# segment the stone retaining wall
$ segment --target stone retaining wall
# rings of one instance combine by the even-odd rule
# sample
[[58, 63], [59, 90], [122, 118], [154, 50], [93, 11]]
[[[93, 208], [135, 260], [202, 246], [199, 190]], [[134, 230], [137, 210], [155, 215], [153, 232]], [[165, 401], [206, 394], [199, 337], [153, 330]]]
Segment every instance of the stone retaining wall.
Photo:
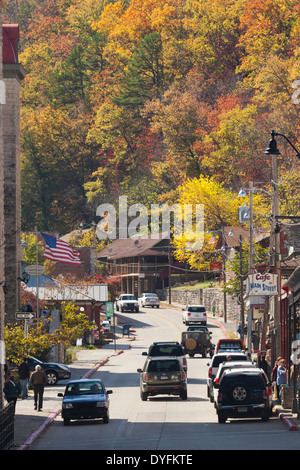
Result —
[[[213, 298], [216, 302], [216, 314], [219, 316], [224, 316], [224, 292], [218, 288], [205, 288], [203, 289], [190, 290], [172, 289], [171, 292], [171, 302], [177, 303], [185, 305], [190, 304], [201, 304], [205, 306], [206, 310], [211, 311]], [[240, 307], [236, 299], [226, 294], [227, 318], [233, 321], [239, 321], [240, 315]], [[168, 289], [158, 290], [156, 291], [161, 300], [165, 301], [169, 301], [169, 290]]]

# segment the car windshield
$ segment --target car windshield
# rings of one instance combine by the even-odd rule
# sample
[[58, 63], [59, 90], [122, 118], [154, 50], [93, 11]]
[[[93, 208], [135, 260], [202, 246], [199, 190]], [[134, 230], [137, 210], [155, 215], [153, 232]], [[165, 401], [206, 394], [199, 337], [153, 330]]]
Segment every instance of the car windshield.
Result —
[[206, 311], [205, 308], [206, 307], [198, 306], [191, 306], [187, 309], [189, 312], [193, 312], [202, 313]]
[[144, 294], [145, 297], [152, 297], [157, 298], [157, 295], [155, 294]]
[[66, 389], [65, 396], [84, 395], [89, 395], [100, 394], [104, 393], [103, 388], [101, 383], [94, 381], [96, 382], [88, 381], [90, 382], [70, 383], [68, 384]]
[[150, 350], [149, 354], [152, 356], [182, 356], [183, 352], [181, 346], [177, 345], [155, 345], [150, 348]]
[[134, 295], [124, 295], [123, 297], [122, 295], [122, 300], [136, 300]]
[[148, 366], [148, 372], [179, 372], [180, 370], [180, 366], [178, 360], [154, 360], [156, 361], [151, 361]]

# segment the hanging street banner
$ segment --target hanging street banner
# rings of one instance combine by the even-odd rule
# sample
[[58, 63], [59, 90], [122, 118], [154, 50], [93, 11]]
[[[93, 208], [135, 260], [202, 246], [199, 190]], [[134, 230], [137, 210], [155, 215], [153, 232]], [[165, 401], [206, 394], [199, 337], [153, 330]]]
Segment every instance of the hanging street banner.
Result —
[[269, 296], [278, 295], [278, 274], [267, 273], [261, 274], [263, 273], [255, 273], [248, 276], [247, 281], [247, 296], [254, 296], [267, 295]]
[[114, 315], [114, 306], [113, 302], [106, 302], [106, 317], [109, 318], [113, 317]]

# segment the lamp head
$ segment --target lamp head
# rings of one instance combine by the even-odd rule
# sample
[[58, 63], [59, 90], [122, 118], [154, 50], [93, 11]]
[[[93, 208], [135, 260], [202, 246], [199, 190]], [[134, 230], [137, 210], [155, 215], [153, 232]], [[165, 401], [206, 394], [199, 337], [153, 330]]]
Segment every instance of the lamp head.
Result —
[[277, 147], [277, 142], [275, 138], [275, 134], [276, 135], [274, 130], [273, 129], [271, 133], [272, 137], [271, 140], [269, 142], [269, 146], [265, 151], [264, 153], [268, 155], [281, 155], [281, 153]]

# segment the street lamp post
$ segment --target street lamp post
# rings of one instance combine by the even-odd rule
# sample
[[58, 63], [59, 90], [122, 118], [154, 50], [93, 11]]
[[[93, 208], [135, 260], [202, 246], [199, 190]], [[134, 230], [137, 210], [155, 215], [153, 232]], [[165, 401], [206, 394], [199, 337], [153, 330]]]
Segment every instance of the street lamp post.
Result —
[[[271, 233], [272, 237], [270, 245], [270, 252], [272, 248], [272, 244], [274, 244], [273, 256], [271, 257], [271, 261], [275, 268], [279, 271], [280, 263], [279, 255], [280, 253], [280, 231], [277, 226], [277, 219], [279, 215], [279, 206], [278, 183], [277, 156], [282, 154], [277, 147], [276, 135], [284, 138], [294, 150], [298, 158], [300, 159], [300, 154], [296, 148], [285, 135], [276, 132], [272, 129], [271, 134], [271, 139], [269, 142], [269, 147], [263, 152], [267, 155], [271, 155], [272, 159], [272, 184], [273, 188], [272, 201], [272, 231]], [[274, 321], [275, 343], [275, 357], [279, 356], [281, 340], [279, 332], [280, 319], [278, 296], [274, 296]]]

